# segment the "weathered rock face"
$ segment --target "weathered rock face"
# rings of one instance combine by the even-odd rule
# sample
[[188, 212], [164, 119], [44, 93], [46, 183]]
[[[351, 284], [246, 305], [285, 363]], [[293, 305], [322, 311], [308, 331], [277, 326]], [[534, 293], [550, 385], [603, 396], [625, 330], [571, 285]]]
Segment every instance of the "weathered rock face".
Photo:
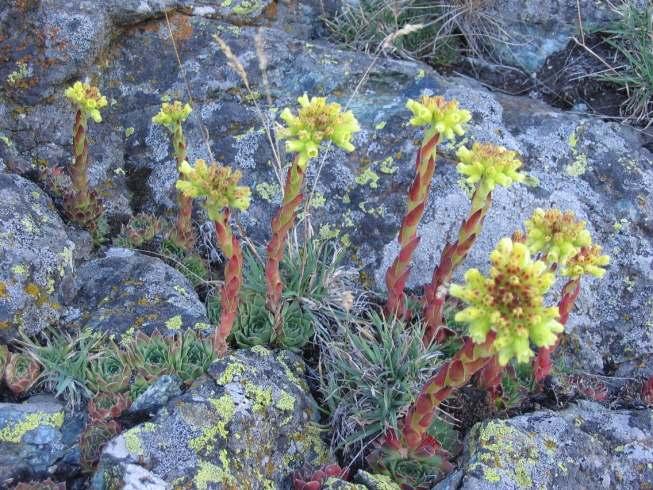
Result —
[[79, 465], [79, 454], [73, 447], [81, 429], [81, 424], [68, 420], [61, 404], [51, 397], [34, 397], [21, 404], [0, 403], [0, 486], [6, 489], [11, 481], [45, 478], [55, 471], [64, 471], [67, 466]]
[[577, 405], [560, 412], [542, 411], [503, 421], [495, 420], [477, 424], [467, 437], [467, 445], [460, 470], [434, 488], [440, 490], [455, 488], [463, 490], [537, 488], [603, 488], [638, 489], [645, 488], [653, 479], [653, 410], [627, 411], [612, 411], [592, 402], [581, 402]]
[[27, 333], [37, 333], [48, 325], [56, 322], [60, 316], [61, 300], [58, 289], [63, 280], [72, 272], [74, 245], [68, 238], [64, 225], [49, 197], [34, 184], [16, 175], [0, 174], [0, 263], [0, 340], [7, 341], [15, 336], [20, 327]]
[[317, 424], [317, 407], [303, 379], [303, 361], [288, 352], [273, 352], [260, 347], [249, 350], [241, 350], [211, 366], [208, 379], [198, 380], [188, 392], [168, 404], [153, 421], [136, 426], [111, 441], [104, 450], [98, 470], [93, 480], [93, 488], [100, 489], [112, 488], [112, 482], [121, 480], [128, 484], [132, 477], [137, 478], [145, 474], [150, 481], [197, 489], [218, 488], [291, 489], [291, 473], [301, 467], [314, 468], [326, 462], [327, 452], [320, 438]]
[[156, 258], [143, 255], [127, 249], [111, 248], [105, 257], [87, 262], [79, 268], [75, 277], [78, 289], [68, 311], [67, 319], [73, 321], [82, 329], [89, 329], [120, 337], [131, 336], [140, 331], [150, 335], [156, 330], [168, 336], [187, 328], [205, 329], [209, 327], [205, 308], [188, 280], [178, 271]]
[[[205, 2], [119, 2], [105, 14], [81, 1], [79, 8], [97, 25], [87, 34], [94, 41], [77, 56], [66, 77], [90, 75], [112, 101], [100, 125], [91, 125], [92, 181], [102, 188], [112, 216], [118, 219], [140, 209], [160, 213], [173, 209], [176, 173], [166, 132], [150, 122], [164, 96], [186, 99], [187, 80], [196, 106], [186, 126], [191, 160], [209, 155], [244, 170], [245, 182], [254, 188], [254, 205], [239, 217], [244, 228], [256, 241], [267, 238], [270, 218], [279, 199], [279, 186], [270, 162], [275, 160], [254, 101], [268, 117], [304, 92], [329, 96], [353, 108], [364, 129], [356, 138], [357, 150], [352, 156], [335, 149], [308, 170], [309, 186], [316, 189], [310, 209], [314, 227], [325, 235], [337, 235], [357, 263], [382, 288], [382, 277], [395, 252], [394, 240], [404, 208], [404, 194], [412, 177], [415, 145], [421, 134], [408, 126], [405, 100], [425, 92], [455, 97], [474, 114], [468, 138], [500, 143], [524, 154], [526, 170], [540, 181], [536, 186], [499, 190], [482, 235], [465, 266], [485, 266], [487, 255], [501, 236], [512, 233], [536, 206], [569, 208], [588, 221], [595, 238], [613, 258], [612, 268], [604, 280], [585, 283], [579, 304], [569, 323], [574, 364], [592, 372], [603, 372], [615, 365], [617, 374], [653, 374], [652, 304], [651, 239], [651, 154], [634, 130], [557, 111], [533, 100], [494, 95], [466, 80], [441, 77], [420, 64], [377, 60], [361, 90], [354, 89], [372, 61], [368, 56], [338, 50], [326, 44], [308, 44], [295, 38], [295, 25], [286, 24], [280, 11], [290, 8], [282, 2], [277, 19], [272, 11], [251, 14], [246, 23], [272, 27], [257, 28], [223, 23], [224, 14]], [[54, 63], [41, 74], [50, 83], [25, 88], [4, 86], [5, 101], [0, 104], [0, 125], [13, 145], [2, 157], [9, 169], [44, 160], [50, 165], [63, 165], [68, 160], [70, 112], [61, 96], [64, 86]], [[426, 283], [446, 239], [452, 239], [469, 204], [450, 160], [456, 147], [442, 147], [441, 157], [421, 232], [423, 240], [417, 252], [410, 286]], [[56, 35], [76, 39], [75, 23], [65, 24], [53, 9], [40, 6], [24, 14], [27, 22], [46, 21], [63, 26]], [[213, 39], [216, 33], [228, 43], [246, 72], [253, 92], [249, 94]], [[534, 8], [545, 26], [560, 10], [571, 16], [567, 8], [554, 2], [540, 2]], [[180, 70], [169, 35], [172, 30], [183, 65]], [[167, 8], [180, 8], [182, 13], [169, 13], [170, 24], [159, 15]], [[27, 109], [23, 98], [47, 93]], [[294, 12], [305, 12], [314, 2], [302, 2]], [[298, 28], [303, 35], [311, 31], [309, 22]], [[264, 64], [259, 60], [257, 51], [264, 53]], [[268, 83], [260, 75], [264, 65]]]

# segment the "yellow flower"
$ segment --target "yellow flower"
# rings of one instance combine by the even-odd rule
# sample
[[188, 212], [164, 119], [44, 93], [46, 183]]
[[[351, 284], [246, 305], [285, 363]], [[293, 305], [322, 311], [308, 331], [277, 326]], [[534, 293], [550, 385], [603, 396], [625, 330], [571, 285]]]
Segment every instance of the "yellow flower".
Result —
[[602, 255], [602, 250], [600, 246], [591, 244], [581, 248], [577, 254], [568, 260], [566, 265], [562, 271], [563, 275], [574, 278], [579, 278], [584, 275], [591, 275], [600, 279], [605, 273], [604, 266], [608, 265], [610, 258], [606, 255]]
[[286, 145], [287, 151], [299, 154], [299, 166], [304, 169], [310, 159], [318, 156], [319, 146], [322, 141], [330, 140], [336, 145], [348, 152], [354, 151], [354, 147], [351, 141], [353, 134], [360, 130], [359, 124], [351, 111], [343, 112], [340, 105], [336, 103], [327, 103], [325, 98], [319, 97], [310, 98], [305, 94], [297, 99], [301, 107], [296, 117], [287, 107], [283, 110], [280, 116], [287, 125], [279, 131], [279, 137], [287, 140]]
[[519, 171], [522, 163], [518, 156], [517, 152], [509, 150], [503, 147], [485, 143], [474, 143], [471, 150], [463, 146], [457, 151], [457, 156], [460, 162], [457, 166], [457, 171], [465, 177], [465, 181], [470, 184], [478, 183], [488, 192], [492, 191], [498, 184], [506, 188], [516, 182], [524, 182], [525, 176]]
[[65, 96], [72, 101], [85, 116], [89, 117], [97, 123], [102, 121], [100, 110], [108, 105], [106, 97], [102, 96], [98, 88], [89, 84], [78, 81], [66, 89]]
[[153, 123], [162, 125], [171, 131], [173, 131], [177, 125], [186, 120], [192, 111], [191, 107], [188, 103], [184, 104], [178, 100], [171, 104], [166, 102], [163, 103], [159, 112], [152, 119]]
[[450, 294], [462, 300], [469, 305], [455, 315], [456, 321], [467, 323], [469, 327], [469, 333], [474, 342], [482, 343], [490, 331], [496, 332], [496, 338], [493, 345], [501, 365], [505, 365], [514, 357], [519, 362], [527, 362], [534, 354], [530, 347], [531, 343], [537, 346], [551, 346], [555, 344], [557, 334], [563, 331], [563, 327], [557, 320], [559, 315], [558, 308], [544, 306], [544, 296], [556, 280], [554, 274], [547, 271], [545, 262], [532, 260], [527, 247], [523, 244], [514, 242], [509, 238], [503, 238], [490, 256], [492, 266], [489, 277], [485, 277], [476, 269], [470, 269], [465, 275], [465, 285], [451, 285]]
[[591, 237], [585, 226], [585, 222], [577, 219], [573, 212], [569, 211], [563, 212], [557, 209], [549, 209], [545, 210], [538, 208], [534, 212], [531, 218], [524, 223], [528, 234], [526, 243], [532, 253], [541, 253], [549, 264], [555, 263], [563, 265], [572, 257], [576, 255], [581, 248], [591, 244]]
[[177, 189], [186, 195], [193, 198], [201, 197], [206, 198], [205, 206], [210, 219], [215, 220], [226, 207], [235, 209], [246, 210], [250, 205], [251, 193], [249, 187], [237, 185], [241, 177], [241, 173], [228, 167], [217, 164], [207, 165], [204, 160], [197, 160], [194, 166], [190, 166], [188, 162], [183, 161], [179, 169], [184, 179], [179, 179], [176, 184]]
[[411, 111], [413, 116], [410, 120], [410, 124], [414, 126], [430, 126], [431, 132], [440, 134], [442, 140], [454, 139], [456, 135], [461, 136], [465, 133], [464, 127], [471, 118], [471, 114], [467, 111], [459, 108], [458, 101], [454, 100], [450, 101], [445, 100], [442, 96], [422, 96], [419, 101], [409, 99], [405, 106]]

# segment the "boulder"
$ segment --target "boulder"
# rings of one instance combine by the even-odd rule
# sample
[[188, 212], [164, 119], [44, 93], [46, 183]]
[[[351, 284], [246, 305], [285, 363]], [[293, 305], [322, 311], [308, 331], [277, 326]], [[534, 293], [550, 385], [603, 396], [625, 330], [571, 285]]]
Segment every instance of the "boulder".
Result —
[[110, 488], [113, 481], [123, 481], [128, 474], [146, 474], [154, 481], [163, 481], [166, 485], [200, 490], [210, 488], [291, 489], [292, 472], [302, 468], [315, 469], [328, 461], [328, 452], [320, 437], [317, 407], [303, 378], [304, 364], [300, 358], [286, 351], [274, 352], [261, 347], [239, 351], [212, 364], [207, 378], [198, 380], [184, 395], [173, 400], [151, 421], [135, 426], [112, 440], [104, 450], [91, 487], [97, 490]]
[[17, 175], [0, 174], [0, 341], [7, 342], [16, 336], [19, 329], [29, 334], [37, 333], [49, 325], [56, 323], [61, 313], [61, 301], [60, 286], [73, 271], [74, 244], [69, 239], [64, 225], [48, 195], [33, 183]]
[[140, 331], [150, 336], [155, 330], [167, 336], [189, 328], [204, 330], [209, 329], [206, 310], [189, 281], [182, 274], [159, 259], [141, 254], [127, 249], [113, 248], [108, 250], [105, 257], [87, 262], [79, 268], [75, 277], [77, 289], [67, 311], [67, 319], [82, 329], [89, 329], [108, 334], [122, 340], [126, 337], [132, 337]]
[[68, 416], [59, 402], [50, 397], [36, 396], [20, 404], [8, 403], [0, 403], [0, 486], [5, 489], [10, 482], [44, 478], [56, 472], [60, 475], [68, 469], [79, 467], [79, 452], [74, 448], [83, 424], [75, 417]]
[[452, 475], [457, 483], [446, 480], [435, 486], [434, 490], [458, 489], [462, 490], [540, 488], [613, 488], [638, 490], [646, 487], [653, 479], [653, 410], [609, 410], [594, 402], [583, 401], [560, 412], [540, 411], [505, 420], [491, 420], [477, 424], [468, 434], [459, 472]]

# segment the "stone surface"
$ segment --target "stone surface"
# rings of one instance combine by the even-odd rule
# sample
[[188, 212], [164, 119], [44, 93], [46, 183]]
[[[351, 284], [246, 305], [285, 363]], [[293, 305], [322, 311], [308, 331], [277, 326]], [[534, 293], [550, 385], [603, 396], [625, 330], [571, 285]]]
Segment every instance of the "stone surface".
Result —
[[400, 490], [400, 487], [387, 476], [369, 473], [363, 470], [358, 470], [354, 477], [354, 481], [370, 490]]
[[140, 331], [150, 335], [156, 330], [168, 336], [187, 328], [209, 329], [205, 306], [199, 299], [190, 282], [179, 272], [158, 259], [125, 249], [113, 248], [108, 250], [105, 257], [87, 262], [78, 269], [75, 279], [78, 289], [68, 308], [66, 319], [83, 329], [91, 329], [119, 337], [132, 336]]
[[369, 487], [364, 486], [364, 485], [348, 482], [338, 478], [330, 477], [325, 480], [321, 488], [324, 490], [365, 490]]
[[128, 414], [137, 414], [141, 413], [150, 414], [155, 414], [159, 409], [167, 404], [170, 399], [181, 395], [181, 387], [182, 381], [177, 376], [171, 375], [163, 375], [155, 380], [147, 389], [132, 402], [128, 410]]
[[74, 245], [68, 238], [66, 230], [49, 197], [36, 185], [16, 175], [0, 174], [0, 340], [5, 341], [15, 337], [20, 327], [27, 333], [37, 333], [47, 326], [56, 322], [61, 314], [59, 286], [73, 270]]
[[653, 479], [653, 410], [611, 411], [593, 402], [580, 402], [562, 412], [542, 411], [524, 415], [507, 420], [493, 420], [477, 424], [467, 437], [465, 453], [461, 461], [462, 479], [453, 487], [448, 480], [436, 486], [437, 490], [456, 488], [462, 490], [538, 488], [613, 488], [638, 490], [647, 487]]
[[303, 379], [304, 364], [299, 357], [284, 351], [274, 353], [263, 347], [238, 351], [222, 360], [214, 362], [209, 370], [209, 378], [197, 381], [187, 393], [171, 401], [153, 420], [130, 429], [110, 442], [103, 452], [98, 470], [93, 479], [93, 489], [109, 488], [112, 481], [119, 481], [136, 466], [149, 477], [187, 488], [201, 489], [214, 488], [267, 488], [290, 489], [292, 472], [301, 468], [315, 468], [328, 461], [328, 453], [319, 435], [317, 407]]
[[[62, 405], [54, 399], [39, 398], [35, 397], [33, 401], [29, 400], [21, 404], [0, 403], [0, 487], [6, 488], [11, 481], [15, 481], [45, 478], [60, 465], [70, 461], [68, 442], [71, 446], [71, 437], [64, 435], [66, 415]], [[74, 431], [73, 438], [79, 437], [79, 430]]]
[[[497, 41], [502, 37], [482, 37], [478, 40], [503, 63], [519, 67], [532, 74], [542, 67], [549, 56], [563, 50], [572, 39], [579, 34], [582, 27], [586, 32], [601, 27], [605, 27], [618, 18], [612, 6], [620, 4], [606, 0], [581, 0], [577, 1], [553, 0], [544, 0], [535, 2], [520, 0], [495, 0], [480, 8], [482, 12], [499, 25], [503, 30], [505, 43]], [[647, 0], [635, 0], [631, 3], [644, 8]]]

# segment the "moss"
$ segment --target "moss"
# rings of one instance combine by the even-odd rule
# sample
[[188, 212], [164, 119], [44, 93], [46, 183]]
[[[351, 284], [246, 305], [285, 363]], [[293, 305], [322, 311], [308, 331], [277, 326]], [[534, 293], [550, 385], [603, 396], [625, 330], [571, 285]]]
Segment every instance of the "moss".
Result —
[[36, 429], [41, 426], [51, 426], [59, 429], [63, 425], [64, 419], [64, 412], [59, 412], [47, 414], [43, 413], [33, 413], [26, 415], [22, 421], [4, 428], [0, 432], [0, 442], [20, 443], [26, 433]]
[[282, 393], [278, 400], [276, 401], [275, 406], [281, 410], [288, 411], [294, 411], [295, 401], [296, 401], [295, 397], [291, 395], [285, 391], [282, 391]]
[[174, 330], [178, 330], [182, 327], [183, 323], [181, 316], [182, 315], [177, 315], [172, 317], [164, 323], [168, 329]]
[[238, 362], [234, 362], [229, 364], [220, 377], [216, 380], [219, 385], [225, 385], [233, 381], [233, 378], [242, 374], [246, 371], [246, 366], [243, 364]]

